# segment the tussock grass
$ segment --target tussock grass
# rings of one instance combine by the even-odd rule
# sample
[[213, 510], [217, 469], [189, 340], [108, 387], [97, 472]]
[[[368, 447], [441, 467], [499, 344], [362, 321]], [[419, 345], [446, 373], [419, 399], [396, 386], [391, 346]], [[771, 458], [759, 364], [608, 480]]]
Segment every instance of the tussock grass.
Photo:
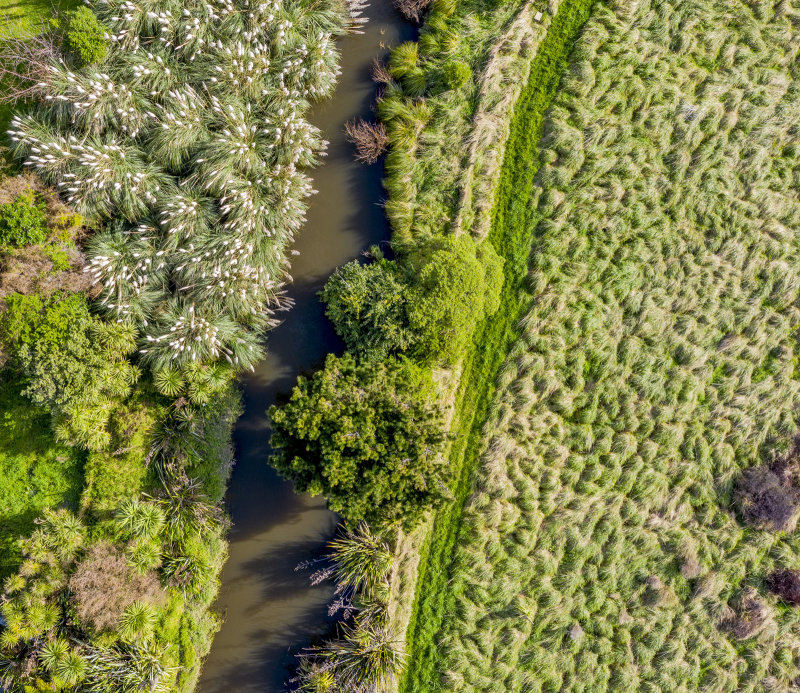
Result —
[[[511, 163], [505, 164], [498, 193], [498, 210], [504, 204], [503, 212], [499, 211], [488, 240], [505, 260], [505, 279], [498, 311], [479, 326], [474, 337], [474, 349], [465, 357], [454, 406], [456, 414], [451, 428], [458, 434], [448, 457], [458, 473], [454, 491], [455, 502], [437, 514], [427, 541], [421, 550], [416, 598], [407, 632], [407, 639], [410, 665], [399, 690], [409, 693], [437, 689], [440, 652], [437, 635], [444, 621], [449, 617], [447, 595], [452, 591], [451, 570], [459, 569], [452, 562], [464, 505], [471, 489], [470, 480], [480, 454], [482, 426], [490, 409], [493, 383], [514, 338], [514, 324], [521, 311], [524, 281], [527, 273], [525, 248], [529, 247], [532, 229], [527, 221], [529, 206], [523, 202], [533, 191], [535, 169], [527, 164], [534, 159], [545, 112], [552, 102], [571, 47], [592, 6], [591, 0], [565, 0], [554, 18], [530, 68], [530, 78], [515, 109], [506, 157], [512, 156]], [[508, 419], [514, 417], [512, 405], [507, 412]], [[475, 496], [486, 498], [486, 493]]]
[[525, 287], [506, 285], [504, 316], [526, 306], [481, 438], [465, 436], [455, 460], [482, 451], [480, 467], [460, 492], [465, 505], [437, 518], [410, 640], [412, 660], [405, 691], [511, 691], [788, 690], [799, 674], [798, 615], [766, 593], [765, 581], [775, 568], [800, 566], [800, 537], [745, 528], [735, 517], [732, 490], [742, 471], [785, 451], [796, 429], [800, 390], [796, 370], [800, 251], [794, 229], [800, 208], [794, 177], [799, 163], [795, 124], [800, 116], [795, 60], [800, 50], [800, 2], [712, 0], [613, 1], [598, 3], [579, 40], [541, 133], [529, 116], [531, 81], [518, 105], [503, 166], [492, 235], [514, 276], [527, 276]]

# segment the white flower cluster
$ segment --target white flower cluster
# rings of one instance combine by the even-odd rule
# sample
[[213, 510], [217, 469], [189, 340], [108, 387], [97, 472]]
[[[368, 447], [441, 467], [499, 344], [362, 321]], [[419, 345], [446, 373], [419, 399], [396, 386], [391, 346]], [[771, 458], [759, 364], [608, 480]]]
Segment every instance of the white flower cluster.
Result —
[[239, 366], [251, 366], [259, 353], [259, 331], [273, 324], [287, 270], [286, 249], [304, 220], [305, 200], [314, 191], [302, 168], [312, 165], [325, 144], [304, 116], [311, 101], [329, 94], [339, 73], [333, 37], [361, 25], [362, 0], [344, 6], [335, 0], [204, 0], [187, 6], [172, 0], [100, 0], [96, 10], [111, 31], [113, 48], [101, 66], [76, 71], [62, 64], [52, 65], [52, 78], [40, 86], [45, 93], [44, 105], [29, 115], [14, 118], [10, 132], [17, 153], [64, 192], [65, 198], [86, 216], [115, 221], [89, 243], [89, 273], [102, 290], [102, 304], [121, 320], [137, 322], [142, 334], [142, 352], [158, 366], [224, 358]]

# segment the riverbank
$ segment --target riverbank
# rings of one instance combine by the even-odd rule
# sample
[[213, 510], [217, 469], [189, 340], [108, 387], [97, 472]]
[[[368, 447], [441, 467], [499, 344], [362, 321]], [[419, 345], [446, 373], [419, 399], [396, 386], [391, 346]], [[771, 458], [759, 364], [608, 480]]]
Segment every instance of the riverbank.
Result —
[[197, 689], [202, 693], [227, 692], [232, 687], [244, 692], [275, 693], [282, 691], [293, 667], [295, 654], [329, 631], [332, 623], [326, 612], [332, 591], [324, 586], [312, 586], [306, 574], [294, 571], [297, 564], [321, 555], [337, 524], [336, 516], [327, 510], [323, 499], [294, 494], [291, 483], [284, 480], [267, 464], [269, 432], [266, 411], [278, 395], [289, 390], [298, 374], [316, 368], [328, 352], [341, 350], [341, 343], [332, 329], [317, 295], [332, 271], [371, 246], [389, 240], [389, 230], [382, 206], [381, 164], [366, 167], [354, 161], [352, 145], [345, 139], [344, 124], [357, 117], [369, 117], [376, 87], [371, 75], [372, 59], [385, 57], [390, 48], [414, 37], [415, 29], [398, 15], [389, 1], [377, 0], [363, 10], [368, 22], [362, 28], [363, 34], [353, 34], [339, 40], [341, 74], [333, 97], [315, 105], [309, 119], [329, 142], [327, 154], [312, 174], [317, 192], [309, 201], [306, 222], [293, 247], [291, 298], [294, 304], [279, 326], [269, 333], [267, 354], [254, 373], [243, 377], [244, 413], [235, 431], [237, 458], [227, 493], [227, 508], [232, 524], [229, 536], [229, 555], [222, 573], [221, 591], [214, 607], [223, 619]]
[[[83, 212], [68, 235], [57, 217], [46, 218], [40, 239], [17, 234], [11, 256], [49, 274], [85, 277], [90, 270], [100, 288], [84, 293], [87, 282], [61, 283], [45, 294], [11, 277], [0, 325], [5, 365], [19, 376], [19, 390], [43, 406], [36, 419], [53, 419], [45, 456], [34, 473], [62, 458], [55, 437], [75, 448], [80, 470], [68, 468], [72, 487], [21, 508], [0, 506], [5, 531], [34, 535], [22, 545], [29, 572], [12, 575], [1, 605], [5, 622], [2, 658], [26, 664], [3, 669], [4, 685], [108, 685], [109, 668], [149, 690], [191, 691], [220, 620], [210, 609], [226, 554], [225, 521], [220, 507], [233, 461], [230, 434], [241, 407], [232, 379], [260, 349], [251, 340], [268, 324], [285, 263], [284, 250], [303, 211], [302, 200], [311, 190], [300, 168], [313, 162], [318, 132], [302, 120], [310, 97], [325, 94], [336, 67], [331, 38], [359, 25], [354, 5], [291, 4], [280, 21], [255, 21], [273, 63], [230, 66], [256, 72], [251, 78], [212, 88], [243, 107], [203, 108], [191, 83], [196, 78], [214, 107], [220, 103], [202, 72], [212, 66], [187, 54], [191, 44], [156, 46], [157, 57], [139, 50], [153, 35], [132, 14], [116, 13], [107, 4], [99, 9], [118, 45], [99, 54], [121, 94], [142, 96], [126, 111], [118, 110], [119, 93], [84, 103], [82, 80], [91, 88], [97, 68], [66, 52], [72, 70], [61, 84], [59, 70], [38, 86], [78, 114], [68, 125], [43, 101], [14, 121], [13, 141], [18, 158], [30, 153], [30, 162], [53, 186], [71, 185], [69, 201]], [[252, 115], [262, 129], [247, 161], [205, 140], [234, 120]], [[87, 173], [96, 162], [57, 145], [65, 128], [76, 150], [93, 141], [96, 126], [115, 142], [98, 144], [108, 167]], [[280, 72], [280, 97], [293, 112], [251, 98], [251, 85], [268, 79]], [[28, 216], [57, 199], [51, 189], [12, 200]], [[202, 192], [186, 181], [201, 149], [223, 168], [204, 167]], [[241, 27], [218, 17], [202, 26], [224, 41], [238, 40]], [[163, 206], [155, 228], [105, 223], [109, 216], [134, 222]], [[255, 204], [276, 197], [283, 204], [279, 218], [248, 213]], [[0, 461], [12, 464], [44, 446], [38, 439], [26, 450], [0, 450]], [[162, 127], [129, 127], [138, 117], [169, 121]], [[171, 29], [184, 32], [195, 19], [186, 11]], [[49, 619], [67, 603], [82, 611], [65, 610], [56, 629]], [[61, 51], [64, 27], [53, 28], [54, 51]], [[40, 147], [58, 154], [60, 165], [51, 168]], [[281, 183], [273, 185], [258, 172], [267, 166]], [[229, 242], [237, 248], [236, 261], [225, 267]], [[154, 63], [140, 72], [128, 72], [136, 60]], [[191, 272], [202, 262], [217, 280]], [[88, 586], [81, 602], [76, 575]], [[258, 189], [251, 190], [247, 179], [256, 172]], [[145, 114], [136, 110], [146, 100], [154, 102]], [[287, 128], [265, 129], [270, 118]], [[196, 115], [191, 123], [182, 122], [188, 108]], [[208, 250], [186, 262], [202, 243]], [[47, 512], [61, 501], [69, 508]], [[71, 531], [68, 551], [62, 537]], [[179, 194], [172, 178], [183, 181]], [[33, 594], [38, 611], [28, 607]], [[311, 60], [315, 69], [298, 68]]]
[[[515, 336], [515, 326], [521, 312], [527, 256], [533, 230], [525, 218], [525, 201], [532, 188], [537, 169], [532, 163], [538, 160], [537, 144], [540, 137], [544, 113], [553, 101], [570, 49], [590, 11], [592, 2], [564, 0], [538, 31], [523, 31], [515, 20], [508, 39], [526, 43], [529, 61], [528, 78], [516, 102], [505, 100], [507, 110], [513, 110], [505, 152], [492, 189], [483, 182], [481, 194], [496, 201], [488, 240], [505, 260], [505, 277], [499, 311], [477, 328], [471, 351], [464, 357], [460, 376], [450, 381], [456, 392], [444, 390], [442, 399], [455, 401], [451, 429], [457, 438], [447, 454], [451, 465], [458, 472], [453, 501], [401, 543], [397, 555], [406, 558], [397, 564], [403, 576], [395, 581], [396, 588], [394, 612], [397, 616], [396, 632], [406, 633], [406, 650], [411, 663], [398, 689], [411, 693], [439, 689], [434, 677], [438, 645], [435, 639], [445, 615], [449, 570], [465, 501], [471, 490], [471, 480], [480, 456], [483, 427], [499, 369]], [[481, 210], [467, 210], [475, 199], [472, 192], [473, 172], [460, 176], [464, 186], [456, 218], [461, 232], [466, 218], [475, 221], [475, 233], [486, 232]], [[536, 5], [520, 9], [521, 22], [535, 21]], [[486, 153], [492, 152], [503, 137], [485, 139]], [[503, 83], [489, 72], [482, 81], [483, 85]], [[480, 110], [474, 121], [479, 132], [485, 127]], [[483, 101], [493, 102], [491, 89], [483, 90]], [[473, 149], [468, 160], [473, 165], [481, 156]], [[483, 168], [483, 175], [491, 176], [492, 164]], [[521, 71], [512, 61], [509, 69]], [[489, 62], [489, 70], [497, 69], [494, 62]], [[401, 621], [408, 616], [407, 626]]]

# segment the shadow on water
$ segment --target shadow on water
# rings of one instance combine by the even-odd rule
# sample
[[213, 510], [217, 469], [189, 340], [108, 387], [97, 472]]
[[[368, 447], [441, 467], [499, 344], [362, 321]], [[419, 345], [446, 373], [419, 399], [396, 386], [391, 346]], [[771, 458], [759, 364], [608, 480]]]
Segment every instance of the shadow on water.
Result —
[[333, 98], [314, 107], [310, 118], [329, 141], [328, 153], [321, 166], [311, 172], [318, 194], [311, 198], [307, 219], [294, 247], [300, 254], [292, 259], [293, 283], [289, 292], [296, 304], [268, 338], [268, 355], [255, 372], [244, 379], [245, 412], [235, 431], [237, 458], [226, 500], [232, 520], [229, 557], [222, 574], [222, 586], [216, 607], [226, 619], [216, 637], [199, 683], [199, 693], [276, 693], [285, 690], [295, 653], [331, 628], [326, 607], [333, 593], [329, 586], [311, 587], [305, 573], [295, 573], [296, 564], [319, 555], [336, 528], [336, 516], [325, 508], [324, 501], [297, 494], [267, 465], [269, 430], [265, 413], [277, 395], [290, 389], [299, 373], [317, 366], [330, 351], [341, 351], [341, 345], [326, 318], [316, 295], [332, 271], [376, 243], [388, 240], [389, 232], [382, 207], [382, 164], [366, 167], [353, 162], [352, 149], [343, 136], [344, 123], [360, 114], [368, 118], [376, 89], [369, 74], [372, 60], [403, 40], [414, 39], [414, 29], [399, 18], [388, 0], [374, 0], [366, 12], [370, 20], [363, 35], [348, 36], [340, 41], [342, 73]]

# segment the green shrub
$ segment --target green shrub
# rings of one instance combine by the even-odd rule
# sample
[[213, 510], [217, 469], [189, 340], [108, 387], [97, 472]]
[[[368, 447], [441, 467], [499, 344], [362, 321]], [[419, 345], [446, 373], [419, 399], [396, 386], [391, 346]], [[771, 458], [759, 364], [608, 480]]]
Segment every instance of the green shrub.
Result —
[[499, 306], [499, 295], [502, 285], [502, 262], [490, 244], [483, 244], [479, 249], [469, 235], [434, 240], [420, 249], [410, 263], [411, 276], [415, 283], [408, 304], [409, 323], [418, 341], [413, 350], [414, 355], [425, 361], [451, 363], [462, 355], [478, 321], [486, 315], [491, 315]]
[[57, 436], [62, 440], [82, 445], [91, 449], [101, 449], [111, 440], [105, 427], [114, 403], [127, 395], [137, 376], [137, 370], [123, 358], [135, 347], [132, 330], [125, 325], [100, 321], [90, 315], [86, 297], [82, 294], [55, 294], [47, 299], [37, 295], [13, 294], [6, 298], [7, 309], [0, 317], [0, 344], [10, 357], [11, 365], [28, 381], [24, 392], [33, 402], [46, 406], [55, 416]]
[[75, 10], [67, 13], [64, 31], [65, 44], [70, 54], [83, 66], [100, 62], [104, 59], [108, 51], [107, 29], [98, 19], [94, 13], [86, 6], [81, 6]]
[[358, 363], [347, 353], [341, 359], [329, 354], [324, 368], [309, 378], [300, 377], [288, 401], [269, 410], [273, 432], [271, 443], [275, 451], [270, 461], [283, 476], [293, 481], [297, 491], [325, 495], [330, 507], [350, 523], [364, 520], [374, 527], [397, 523], [410, 528], [427, 509], [439, 503], [445, 496], [445, 469], [440, 455], [444, 439], [441, 412], [431, 407], [418, 369], [412, 365], [391, 360], [388, 364]]
[[351, 353], [368, 359], [381, 360], [394, 353], [405, 351], [412, 342], [413, 336], [409, 328], [406, 310], [406, 290], [397, 264], [382, 258], [366, 266], [354, 261], [338, 269], [331, 277], [320, 294], [322, 299], [327, 305], [326, 314]]
[[444, 88], [450, 90], [458, 89], [468, 82], [472, 76], [472, 71], [468, 65], [462, 61], [458, 60], [450, 60], [443, 66], [441, 74], [441, 83]]
[[71, 264], [70, 257], [66, 250], [61, 246], [56, 244], [46, 245], [43, 250], [46, 256], [50, 259], [53, 264], [53, 272], [58, 272], [70, 270]]
[[46, 240], [48, 233], [44, 202], [37, 196], [33, 190], [28, 190], [17, 197], [11, 202], [0, 205], [0, 245], [19, 247], [40, 244]]

